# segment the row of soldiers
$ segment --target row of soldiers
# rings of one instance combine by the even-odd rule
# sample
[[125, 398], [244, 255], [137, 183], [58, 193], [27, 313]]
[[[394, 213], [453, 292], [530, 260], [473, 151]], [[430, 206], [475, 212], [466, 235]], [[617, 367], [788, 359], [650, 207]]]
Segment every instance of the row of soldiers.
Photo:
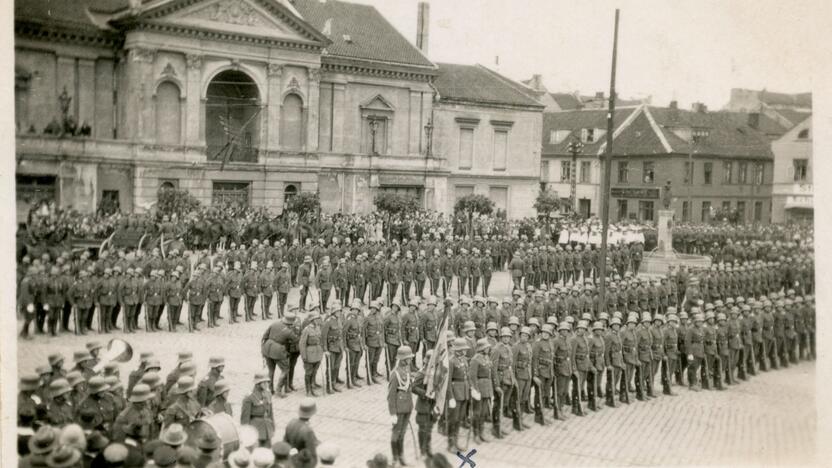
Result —
[[[198, 419], [221, 413], [234, 416], [228, 398], [231, 382], [224, 377], [225, 360], [221, 357], [210, 357], [207, 374], [200, 380], [196, 381], [197, 369], [192, 352], [179, 352], [176, 366], [163, 379], [159, 362], [151, 352], [141, 353], [138, 368], [128, 374], [127, 387], [123, 388], [118, 363], [98, 364], [98, 356], [102, 346], [96, 342], [89, 342], [85, 350], [74, 353], [72, 369], [65, 369], [63, 357], [59, 354], [49, 355], [49, 365], [38, 368], [36, 374], [26, 374], [21, 377], [18, 398], [18, 433], [31, 435], [44, 426], [59, 427], [77, 423], [88, 435], [96, 433], [110, 441], [139, 447], [155, 439], [171, 445], [181, 445], [187, 437], [185, 429]], [[274, 414], [268, 378], [264, 372], [254, 375], [252, 391], [241, 400], [240, 426], [251, 426], [260, 447], [270, 447], [275, 434]], [[317, 408], [314, 400], [304, 400], [301, 404], [299, 418], [288, 423], [284, 437], [285, 456], [292, 447], [311, 460], [316, 460], [318, 441], [308, 423]], [[218, 441], [214, 441], [213, 449], [217, 448]]]
[[[713, 304], [697, 302], [690, 314], [669, 306], [665, 314], [638, 313], [604, 312], [594, 319], [588, 312], [577, 318], [571, 315], [559, 323], [554, 315], [541, 326], [534, 320], [524, 327], [514, 323], [501, 328], [494, 321], [487, 324], [485, 337], [477, 338], [475, 325], [470, 320], [464, 323], [461, 336], [449, 331], [447, 335], [450, 357], [448, 374], [449, 382], [444, 402], [425, 384], [431, 377], [428, 367], [409, 375], [413, 353], [409, 345], [397, 349], [397, 365], [388, 385], [388, 405], [393, 425], [391, 443], [394, 459], [401, 460], [403, 435], [413, 408], [408, 391], [417, 395], [416, 408], [420, 450], [429, 453], [432, 429], [442, 404], [444, 410], [439, 422], [439, 432], [447, 435], [448, 450], [455, 453], [464, 450], [458, 440], [460, 427], [469, 428], [478, 444], [490, 440], [484, 425], [490, 422], [492, 435], [498, 439], [511, 430], [521, 431], [530, 427], [523, 419], [524, 413], [533, 413], [535, 422], [548, 427], [552, 422], [545, 413], [552, 411], [553, 419], [566, 420], [572, 415], [585, 416], [584, 401], [590, 411], [600, 411], [604, 405], [615, 408], [620, 403], [630, 404], [632, 392], [640, 402], [657, 397], [656, 382], [658, 377], [663, 395], [675, 396], [674, 386], [687, 384], [693, 392], [705, 389], [723, 390], [762, 371], [788, 366], [804, 359], [815, 359], [814, 298], [798, 296], [792, 290], [754, 299], [730, 298]], [[502, 417], [511, 417], [510, 429], [501, 424]]]

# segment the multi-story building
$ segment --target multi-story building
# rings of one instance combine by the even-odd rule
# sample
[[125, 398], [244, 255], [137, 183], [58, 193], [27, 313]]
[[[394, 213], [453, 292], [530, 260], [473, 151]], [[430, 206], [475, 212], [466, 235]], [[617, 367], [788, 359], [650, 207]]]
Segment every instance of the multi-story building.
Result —
[[813, 181], [812, 120], [811, 116], [796, 125], [780, 138], [772, 143], [772, 151], [774, 155], [774, 168], [772, 192], [772, 221], [780, 223], [794, 221], [811, 221], [813, 217]]
[[[673, 103], [667, 109], [643, 105], [633, 109], [624, 109], [615, 113], [611, 182], [610, 215], [611, 220], [633, 219], [642, 222], [654, 222], [661, 202], [661, 190], [667, 181], [671, 182], [673, 197], [672, 207], [678, 220], [707, 221], [716, 210], [739, 210], [741, 219], [747, 222], [766, 222], [770, 220], [773, 158], [766, 135], [755, 128], [765, 116], [756, 115], [748, 121], [742, 120], [737, 114], [724, 112], [708, 112], [703, 105], [695, 105], [693, 111], [683, 111]], [[601, 174], [600, 157], [606, 149], [606, 112], [598, 110], [547, 113], [544, 117], [541, 181], [555, 190], [561, 198], [569, 199], [572, 174], [576, 172], [576, 198], [579, 212], [586, 216], [600, 213], [599, 197]], [[571, 150], [578, 141], [582, 146], [581, 153], [576, 156], [577, 168], [573, 165]]]
[[[441, 79], [443, 70], [427, 58], [427, 4], [420, 5], [418, 47], [410, 43], [371, 6], [328, 0], [33, 0], [15, 2], [15, 63], [19, 218], [30, 206], [43, 198], [89, 213], [106, 203], [128, 212], [151, 207], [161, 187], [184, 188], [206, 205], [232, 200], [281, 212], [288, 197], [301, 191], [318, 191], [324, 211], [363, 212], [372, 210], [374, 193], [385, 190], [407, 191], [421, 197], [425, 207], [449, 210], [456, 186], [474, 174], [490, 180], [473, 184], [476, 190], [504, 197], [509, 216], [525, 216], [526, 195], [519, 182], [538, 178], [539, 124], [542, 106], [518, 91], [507, 102], [499, 96], [520, 86], [492, 72], [473, 68], [501, 86], [469, 99], [452, 91], [443, 93], [443, 81], [452, 89], [465, 88], [467, 76]], [[460, 123], [447, 115], [481, 120], [474, 135], [472, 168], [462, 170], [457, 162]], [[513, 167], [514, 157], [530, 161], [531, 171]], [[492, 154], [504, 145], [507, 169], [499, 170], [503, 159]]]

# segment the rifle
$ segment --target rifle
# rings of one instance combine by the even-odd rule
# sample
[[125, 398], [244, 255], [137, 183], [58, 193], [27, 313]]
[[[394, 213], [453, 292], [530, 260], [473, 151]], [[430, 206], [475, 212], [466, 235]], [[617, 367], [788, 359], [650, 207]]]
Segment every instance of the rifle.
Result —
[[330, 357], [327, 351], [324, 355], [325, 365], [325, 376], [324, 374], [325, 388], [327, 393], [332, 393], [333, 389], [331, 380], [330, 367]]
[[[145, 329], [148, 333], [150, 331], [149, 322], [149, 310], [145, 310], [145, 316], [144, 314], [145, 320]], [[137, 308], [136, 312], [137, 314], [141, 312]], [[170, 317], [169, 320], [170, 322]]]
[[364, 355], [365, 369], [367, 380], [367, 385], [371, 385], [375, 383], [372, 375], [371, 370], [370, 358], [367, 346], [365, 345], [361, 348]]
[[[347, 345], [346, 336], [346, 331], [342, 324], [341, 318], [339, 316], [338, 320], [341, 331], [343, 345], [343, 352], [345, 356], [346, 374], [346, 384], [348, 389], [353, 389], [352, 374], [352, 369], [350, 363], [350, 351]], [[336, 375], [337, 377], [337, 370]]]
[[81, 331], [80, 324], [81, 323], [79, 315], [80, 311], [78, 307], [72, 307], [76, 310], [74, 311], [75, 325], [75, 333], [76, 335], [80, 335]]
[[557, 374], [554, 368], [554, 361], [553, 359], [552, 376], [553, 374], [552, 383], [552, 388], [553, 410], [553, 420], [559, 420], [561, 419], [556, 381], [557, 383]]
[[385, 372], [386, 378], [389, 382], [390, 374], [390, 366], [388, 349], [386, 341], [383, 344], [383, 348], [385, 359]]
[[[99, 304], [98, 323], [99, 334], [107, 332], [104, 329], [104, 321], [103, 319], [104, 311], [103, 307]], [[94, 313], [94, 308], [93, 311]]]

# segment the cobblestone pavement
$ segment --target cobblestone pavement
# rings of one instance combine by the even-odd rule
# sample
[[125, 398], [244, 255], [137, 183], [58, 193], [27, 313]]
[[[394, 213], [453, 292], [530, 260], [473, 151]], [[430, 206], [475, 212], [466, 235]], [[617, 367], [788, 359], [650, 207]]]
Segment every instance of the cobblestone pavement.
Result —
[[[679, 388], [677, 398], [661, 397], [649, 402], [637, 402], [614, 409], [606, 408], [585, 418], [571, 418], [544, 428], [536, 425], [523, 433], [512, 433], [501, 441], [470, 447], [478, 450], [473, 459], [479, 468], [500, 467], [545, 467], [558, 465], [668, 465], [811, 464], [815, 462], [816, 432], [815, 363], [802, 363], [782, 370], [765, 373], [723, 392], [705, 391], [695, 393]], [[166, 332], [123, 335], [134, 347], [134, 360], [121, 366], [123, 380], [137, 365], [139, 351], [153, 350], [160, 359], [164, 375], [175, 365], [176, 351], [191, 350], [195, 353], [200, 378], [205, 373], [209, 356], [221, 355], [226, 358], [225, 378], [232, 383], [230, 398], [237, 418], [240, 412], [239, 402], [250, 389], [253, 373], [265, 368], [260, 355], [260, 339], [267, 325], [257, 321], [201, 331], [195, 334]], [[311, 420], [319, 439], [334, 441], [341, 449], [341, 465], [362, 467], [375, 452], [390, 453], [385, 383], [318, 398], [319, 413]], [[18, 362], [21, 372], [33, 371], [36, 366], [45, 363], [50, 352], [62, 352], [70, 366], [73, 351], [83, 348], [85, 342], [94, 339], [107, 340], [105, 336], [80, 337], [65, 335], [52, 339], [38, 336], [28, 341], [18, 340]], [[294, 385], [300, 390], [284, 399], [275, 398], [276, 432], [280, 435], [303, 397], [302, 367], [299, 362]], [[508, 279], [501, 273], [492, 288], [500, 297], [507, 287]], [[408, 434], [406, 441], [406, 459], [415, 460], [413, 438]], [[434, 432], [434, 451], [444, 451], [445, 438]], [[458, 466], [461, 460], [452, 454], [447, 454], [453, 466]]]

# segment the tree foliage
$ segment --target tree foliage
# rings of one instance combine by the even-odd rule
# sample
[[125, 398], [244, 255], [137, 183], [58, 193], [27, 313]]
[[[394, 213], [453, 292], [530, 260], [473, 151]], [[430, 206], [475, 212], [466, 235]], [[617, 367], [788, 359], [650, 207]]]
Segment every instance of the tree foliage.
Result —
[[310, 214], [318, 213], [321, 207], [319, 197], [317, 192], [301, 192], [291, 197], [288, 202], [286, 209], [289, 212], [296, 213], [300, 216], [304, 216]]
[[538, 195], [533, 206], [536, 210], [539, 216], [546, 216], [555, 211], [559, 211], [563, 209], [563, 205], [562, 202], [556, 193], [551, 190], [547, 189], [539, 191]]
[[495, 203], [484, 195], [476, 194], [472, 194], [459, 198], [455, 204], [454, 209], [455, 213], [483, 214], [490, 215], [494, 210]]
[[186, 190], [175, 189], [171, 188], [164, 188], [159, 190], [157, 208], [158, 212], [164, 215], [178, 214], [179, 215], [193, 211], [199, 207], [200, 202]]
[[386, 212], [390, 214], [406, 214], [415, 212], [420, 208], [420, 204], [418, 198], [411, 194], [398, 193], [382, 191], [376, 194], [374, 201], [375, 206], [379, 211]]

